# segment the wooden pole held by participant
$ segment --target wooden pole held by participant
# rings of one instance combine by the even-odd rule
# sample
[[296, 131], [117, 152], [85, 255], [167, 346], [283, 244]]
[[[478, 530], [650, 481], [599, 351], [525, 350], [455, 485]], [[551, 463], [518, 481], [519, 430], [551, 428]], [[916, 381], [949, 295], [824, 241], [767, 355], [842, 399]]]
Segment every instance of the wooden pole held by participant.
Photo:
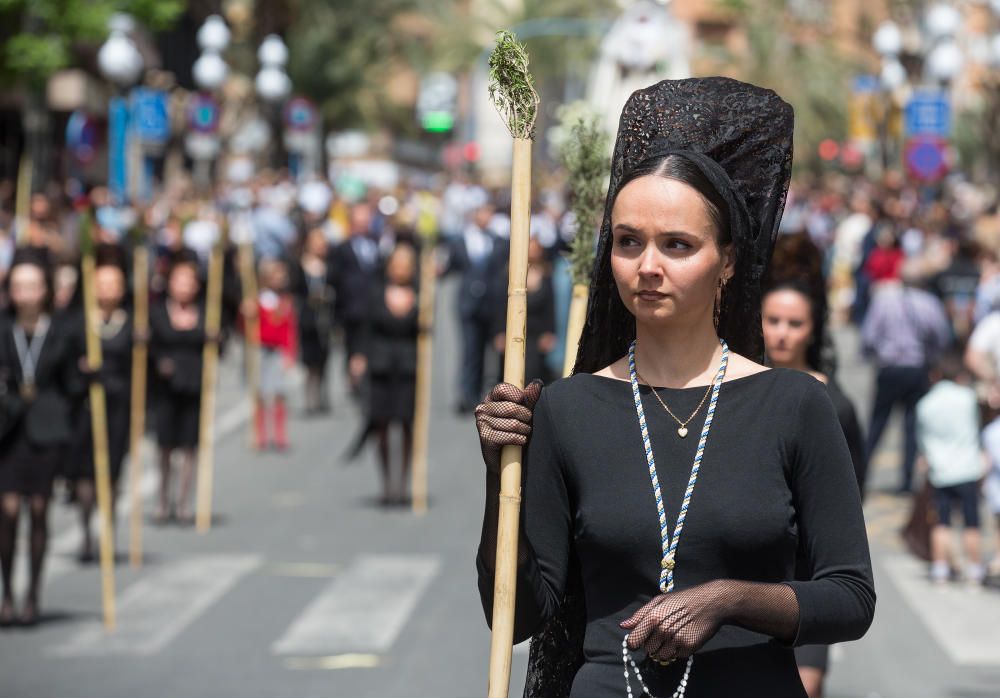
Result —
[[131, 506], [130, 513], [129, 556], [131, 566], [135, 568], [141, 567], [143, 559], [143, 513], [141, 485], [144, 470], [143, 463], [142, 446], [145, 430], [147, 383], [149, 317], [148, 313], [149, 301], [148, 285], [149, 275], [148, 251], [144, 244], [137, 244], [133, 254], [133, 306], [133, 324], [135, 339], [132, 352], [131, 390], [130, 407], [129, 492]]
[[200, 409], [197, 482], [196, 527], [199, 533], [207, 533], [211, 526], [214, 479], [214, 420], [219, 348], [219, 334], [221, 322], [221, 307], [223, 276], [224, 244], [221, 239], [212, 249], [209, 265], [205, 319], [205, 330], [207, 337], [203, 351], [203, 366]]
[[417, 370], [415, 391], [416, 399], [413, 427], [413, 459], [411, 477], [412, 510], [414, 514], [421, 515], [427, 512], [429, 425], [433, 354], [433, 329], [437, 270], [433, 244], [427, 239], [422, 250], [420, 265], [421, 273], [418, 318], [419, 332], [417, 342]]
[[[116, 628], [116, 610], [114, 568], [114, 547], [112, 487], [110, 472], [105, 389], [98, 380], [90, 380], [89, 390], [95, 473], [95, 482], [100, 524], [99, 552], [101, 576], [103, 618], [105, 630], [112, 631]], [[86, 359], [91, 371], [99, 371], [103, 360], [99, 330], [100, 320], [94, 285], [95, 262], [92, 250], [87, 250], [82, 257], [82, 283], [84, 303], [86, 350]]]
[[[508, 693], [513, 640], [521, 482], [522, 447], [505, 445], [501, 453], [501, 480], [495, 576], [489, 690], [490, 698], [506, 697]], [[509, 276], [504, 367], [504, 381], [521, 389], [524, 385], [526, 316], [526, 286], [530, 215], [531, 139], [514, 139]]]
[[[260, 315], [256, 312], [243, 314], [244, 328], [244, 347], [247, 390], [250, 402], [250, 415], [254, 414], [257, 407], [260, 379]], [[252, 242], [248, 241], [239, 242], [238, 249], [239, 268], [241, 281], [243, 308], [256, 307], [259, 292], [254, 259], [254, 252]], [[256, 448], [261, 441], [261, 435], [257, 433], [258, 420], [250, 418], [249, 443], [251, 448]]]

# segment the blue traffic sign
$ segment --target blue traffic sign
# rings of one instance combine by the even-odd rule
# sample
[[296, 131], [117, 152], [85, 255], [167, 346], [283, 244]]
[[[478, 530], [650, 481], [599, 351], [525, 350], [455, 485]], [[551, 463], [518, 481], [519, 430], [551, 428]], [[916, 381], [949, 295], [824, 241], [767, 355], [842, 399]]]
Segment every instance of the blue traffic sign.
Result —
[[949, 137], [951, 130], [951, 112], [949, 100], [944, 92], [935, 90], [921, 90], [914, 93], [905, 108], [905, 132], [908, 137], [919, 136], [928, 136]]
[[936, 136], [922, 136], [909, 139], [905, 145], [904, 160], [908, 172], [915, 180], [931, 183], [939, 181], [948, 172], [949, 166], [947, 156], [947, 142]]
[[81, 110], [75, 110], [70, 116], [67, 122], [65, 139], [67, 148], [80, 164], [86, 165], [93, 161], [96, 155], [98, 136], [97, 126], [93, 118]]
[[309, 131], [313, 129], [316, 123], [318, 116], [317, 109], [310, 100], [304, 97], [295, 97], [289, 101], [284, 110], [284, 118], [286, 127], [295, 131]]
[[168, 96], [166, 92], [147, 88], [136, 88], [132, 94], [133, 120], [135, 132], [141, 142], [152, 145], [163, 145], [170, 139], [170, 128], [168, 106]]
[[205, 93], [198, 93], [191, 96], [188, 108], [188, 120], [190, 129], [200, 134], [214, 134], [218, 129], [220, 113], [219, 103], [212, 95]]

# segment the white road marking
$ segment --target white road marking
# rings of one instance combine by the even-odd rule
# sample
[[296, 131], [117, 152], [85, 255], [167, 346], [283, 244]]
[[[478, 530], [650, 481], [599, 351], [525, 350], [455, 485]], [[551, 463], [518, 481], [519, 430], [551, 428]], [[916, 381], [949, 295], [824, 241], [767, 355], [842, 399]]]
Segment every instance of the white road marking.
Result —
[[382, 653], [391, 648], [422, 595], [441, 566], [436, 557], [404, 555], [363, 555], [333, 580], [296, 619], [285, 633], [272, 647], [272, 652], [279, 655], [331, 655], [343, 653]]
[[1000, 596], [987, 590], [976, 590], [956, 584], [937, 589], [928, 582], [926, 564], [907, 556], [895, 555], [884, 559], [882, 563], [889, 576], [916, 616], [920, 618], [938, 644], [957, 665], [989, 665], [1000, 666], [1000, 644], [997, 640], [997, 630], [1000, 626]]
[[160, 569], [132, 585], [122, 594], [118, 607], [118, 625], [114, 633], [107, 633], [98, 621], [89, 622], [64, 641], [51, 648], [48, 653], [59, 656], [126, 655], [149, 656], [161, 651], [244, 576], [260, 565], [260, 555], [206, 555], [188, 558]]

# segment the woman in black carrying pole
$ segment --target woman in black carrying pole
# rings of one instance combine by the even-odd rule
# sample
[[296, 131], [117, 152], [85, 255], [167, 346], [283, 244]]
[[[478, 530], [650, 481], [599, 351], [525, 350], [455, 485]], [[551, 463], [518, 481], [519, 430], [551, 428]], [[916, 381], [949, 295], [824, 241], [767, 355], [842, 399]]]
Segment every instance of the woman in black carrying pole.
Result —
[[[847, 641], [862, 636], [873, 618], [875, 595], [860, 499], [847, 446], [824, 386], [806, 373], [761, 366], [760, 286], [780, 219], [791, 169], [792, 109], [772, 92], [723, 77], [663, 82], [633, 94], [623, 110], [584, 330], [574, 375], [545, 388], [498, 385], [476, 412], [487, 473], [487, 500], [478, 564], [483, 609], [491, 616], [501, 445], [526, 444], [515, 632], [515, 642], [534, 635], [526, 694], [541, 696], [804, 696], [791, 647], [801, 644]], [[809, 576], [797, 582], [798, 550], [807, 551]]]

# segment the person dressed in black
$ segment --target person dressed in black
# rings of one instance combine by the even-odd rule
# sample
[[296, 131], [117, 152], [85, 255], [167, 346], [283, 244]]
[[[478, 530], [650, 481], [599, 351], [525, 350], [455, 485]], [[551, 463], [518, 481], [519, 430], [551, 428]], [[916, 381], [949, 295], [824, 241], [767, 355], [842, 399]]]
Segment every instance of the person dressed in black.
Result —
[[[347, 360], [358, 353], [360, 337], [367, 313], [373, 286], [377, 278], [380, 265], [378, 245], [372, 234], [372, 209], [367, 203], [359, 203], [351, 207], [349, 237], [334, 249], [332, 257], [333, 273], [336, 284], [335, 317], [343, 331]], [[351, 392], [360, 396], [360, 382], [351, 376]]]
[[[762, 307], [763, 336], [768, 365], [808, 373], [825, 385], [847, 443], [859, 490], [863, 488], [865, 480], [864, 439], [854, 406], [834, 377], [835, 358], [827, 344], [826, 321], [827, 316], [826, 285], [822, 272], [822, 255], [804, 232], [779, 237], [764, 288]], [[795, 649], [801, 679], [809, 698], [821, 698], [828, 665], [828, 645], [806, 645]], [[807, 560], [804, 555], [800, 560], [804, 568], [803, 577], [808, 578]]]
[[30, 250], [16, 252], [7, 280], [11, 309], [0, 318], [0, 487], [0, 569], [3, 589], [0, 604], [0, 625], [10, 625], [15, 619], [12, 580], [18, 525], [22, 503], [26, 504], [30, 514], [30, 583], [20, 614], [21, 624], [32, 625], [38, 620], [43, 563], [48, 541], [48, 511], [53, 485], [65, 444], [71, 436], [70, 410], [72, 401], [80, 392], [78, 357], [70, 328], [51, 314], [51, 283], [45, 261]]
[[[537, 379], [547, 383], [552, 377], [547, 362], [547, 356], [556, 345], [555, 324], [555, 301], [551, 268], [546, 251], [537, 238], [532, 237], [529, 243], [528, 256], [529, 263], [526, 284], [525, 374], [526, 383]], [[502, 377], [505, 340], [506, 303], [499, 303], [494, 318], [496, 332], [493, 345], [500, 356], [497, 375]]]
[[508, 243], [489, 229], [495, 210], [491, 203], [485, 201], [474, 209], [471, 218], [459, 236], [450, 241], [447, 272], [459, 272], [461, 276], [457, 297], [462, 343], [459, 383], [460, 398], [457, 407], [459, 412], [468, 412], [482, 399], [486, 352], [495, 333], [495, 309], [504, 302], [504, 288]]
[[330, 412], [329, 389], [326, 383], [326, 370], [330, 349], [335, 283], [332, 265], [329, 261], [328, 243], [323, 229], [315, 226], [306, 234], [300, 259], [293, 275], [293, 292], [296, 297], [301, 360], [306, 370], [305, 395], [306, 413], [311, 414]]
[[[173, 261], [167, 277], [167, 295], [164, 301], [150, 306], [150, 328], [151, 332], [150, 355], [154, 372], [155, 421], [161, 473], [159, 501], [154, 520], [161, 525], [174, 516], [181, 524], [193, 521], [190, 507], [195, 473], [195, 452], [199, 438], [200, 399], [202, 378], [202, 354], [206, 338], [203, 303], [200, 298], [201, 285], [198, 274], [198, 263], [195, 254], [181, 252]], [[175, 509], [171, 505], [172, 457], [175, 451], [180, 452], [182, 462], [180, 485]]]
[[[362, 329], [359, 352], [350, 358], [351, 373], [359, 377], [367, 373], [368, 380], [367, 421], [366, 433], [373, 432], [377, 438], [381, 472], [383, 506], [406, 503], [412, 452], [417, 359], [418, 311], [417, 271], [417, 256], [413, 245], [402, 243], [396, 246], [387, 260], [383, 282], [373, 292], [368, 315]], [[397, 423], [402, 431], [403, 447], [398, 479], [394, 475], [390, 455], [390, 427]]]
[[[792, 108], [770, 91], [721, 77], [662, 82], [632, 94], [623, 111], [575, 375], [544, 388], [497, 385], [476, 413], [487, 474], [487, 500], [477, 565], [484, 612], [492, 617], [500, 452], [504, 444], [525, 444], [514, 641], [533, 637], [526, 694], [577, 698], [634, 695], [803, 697], [792, 646], [853, 640], [864, 634], [873, 619], [875, 594], [859, 493], [844, 436], [824, 386], [806, 373], [761, 366], [760, 282], [770, 255], [791, 173]], [[798, 551], [806, 551], [810, 575], [804, 580], [797, 575]]]
[[[102, 383], [105, 389], [109, 460], [113, 501], [117, 498], [118, 482], [129, 444], [133, 327], [130, 314], [125, 305], [126, 277], [124, 267], [124, 255], [118, 247], [102, 246], [97, 249], [94, 286], [100, 324], [98, 330], [101, 342], [102, 362], [98, 372], [91, 372], [86, 362], [85, 328], [81, 317], [77, 325], [77, 345], [85, 377]], [[79, 556], [80, 562], [89, 563], [95, 560], [91, 523], [96, 500], [93, 443], [89, 398], [85, 398], [75, 420], [74, 438], [75, 492], [80, 511], [83, 536]]]

